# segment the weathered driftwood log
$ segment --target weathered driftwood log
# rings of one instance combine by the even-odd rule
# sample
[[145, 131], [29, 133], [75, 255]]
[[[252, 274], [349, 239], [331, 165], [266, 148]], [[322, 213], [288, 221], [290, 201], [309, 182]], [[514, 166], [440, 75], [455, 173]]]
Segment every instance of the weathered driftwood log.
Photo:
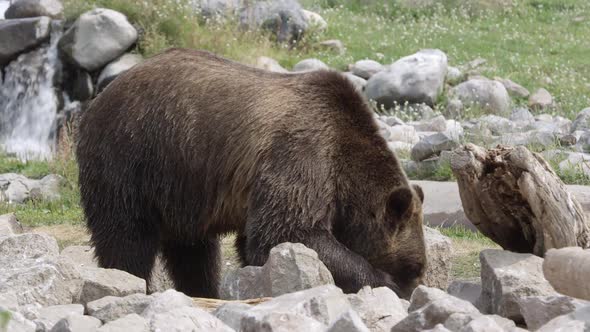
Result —
[[543, 257], [547, 249], [573, 246], [590, 247], [590, 226], [580, 205], [574, 197], [567, 191], [565, 186], [548, 164], [539, 154], [531, 152], [523, 146], [511, 147], [501, 147], [487, 150], [472, 144], [468, 144], [453, 151], [451, 158], [451, 168], [457, 180], [461, 199], [466, 216], [482, 233], [507, 250], [524, 253], [531, 253]]
[[553, 287], [558, 292], [566, 295], [587, 300], [590, 300], [590, 250], [584, 250], [579, 247], [567, 247], [569, 248], [552, 249], [547, 252], [543, 264], [543, 272], [545, 277]]
[[204, 298], [194, 297], [192, 298], [194, 305], [208, 312], [212, 312], [216, 309], [224, 304], [229, 303], [243, 303], [251, 305], [256, 305], [268, 301], [272, 299], [271, 297], [258, 298], [243, 300], [225, 300], [210, 298]]

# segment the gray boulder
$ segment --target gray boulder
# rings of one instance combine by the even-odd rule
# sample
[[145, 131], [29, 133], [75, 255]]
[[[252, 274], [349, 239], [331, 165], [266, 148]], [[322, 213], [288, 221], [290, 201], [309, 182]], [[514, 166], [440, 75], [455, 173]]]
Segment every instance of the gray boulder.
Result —
[[367, 80], [374, 75], [379, 72], [386, 70], [384, 66], [378, 62], [373, 60], [360, 60], [349, 66], [349, 70], [355, 75], [364, 79]]
[[586, 131], [590, 130], [590, 107], [588, 107], [579, 112], [572, 124], [571, 129], [571, 133], [574, 133], [576, 131]]
[[[326, 327], [332, 325], [343, 314], [348, 311], [351, 307], [345, 295], [339, 288], [333, 285], [326, 285], [292, 293], [286, 294], [276, 297], [269, 301], [257, 305], [246, 312], [246, 316], [241, 320], [241, 330], [246, 331], [258, 331], [264, 326], [284, 315], [291, 321], [304, 323], [309, 326], [314, 325], [316, 329], [319, 327]], [[314, 321], [318, 324], [311, 324], [310, 321]]]
[[439, 50], [434, 50], [428, 49], [422, 50], [412, 55], [401, 58], [395, 62], [385, 70], [377, 73], [368, 80], [365, 91], [366, 95], [369, 99], [374, 100], [385, 108], [391, 108], [394, 104], [415, 103], [424, 103], [432, 107], [442, 91], [444, 86], [444, 82], [447, 71], [447, 58], [446, 54]]
[[558, 165], [559, 170], [564, 173], [571, 173], [569, 174], [580, 173], [587, 175], [585, 176], [590, 176], [590, 164], [589, 166], [590, 158], [590, 154], [584, 153], [570, 153], [565, 160], [561, 161]]
[[499, 82], [502, 83], [510, 95], [510, 96], [515, 97], [525, 98], [529, 96], [530, 92], [525, 88], [509, 79], [505, 79], [496, 77], [494, 80]]
[[433, 118], [425, 120], [419, 121], [421, 122], [409, 123], [418, 131], [442, 132], [444, 132], [447, 130], [447, 123], [445, 117], [440, 115]]
[[86, 304], [86, 310], [89, 315], [96, 318], [105, 323], [119, 319], [133, 313], [142, 314], [152, 300], [152, 297], [141, 293], [137, 293], [123, 297], [107, 296]]
[[460, 83], [465, 80], [465, 75], [459, 68], [450, 66], [449, 65], [446, 77], [446, 81], [450, 84], [455, 85]]
[[18, 0], [9, 7], [4, 14], [6, 19], [12, 19], [29, 18], [45, 16], [57, 19], [62, 18], [63, 6], [59, 0]]
[[102, 71], [97, 81], [97, 90], [99, 93], [111, 82], [119, 75], [123, 73], [143, 61], [143, 57], [141, 55], [128, 53], [121, 56], [112, 62], [107, 65]]
[[526, 297], [519, 300], [520, 310], [523, 316], [529, 330], [536, 330], [554, 318], [571, 313], [586, 306], [590, 306], [590, 302], [573, 298], [568, 296], [556, 295], [558, 296], [536, 296]]
[[136, 30], [128, 21], [125, 15], [110, 9], [98, 8], [81, 15], [67, 31], [65, 32], [58, 45], [61, 52], [65, 55], [68, 60], [79, 67], [91, 72], [101, 68], [121, 55], [136, 42], [138, 35]]
[[318, 59], [312, 58], [308, 59], [306, 59], [302, 60], [296, 64], [295, 64], [293, 68], [293, 72], [303, 72], [319, 70], [327, 70], [330, 68], [325, 63]]
[[496, 115], [490, 114], [484, 116], [479, 119], [479, 125], [484, 128], [490, 130], [493, 135], [502, 135], [506, 133], [516, 132], [518, 128], [517, 125], [510, 120], [506, 118]]
[[531, 123], [535, 121], [535, 119], [531, 112], [526, 108], [518, 108], [514, 110], [513, 109], [511, 116], [510, 115], [510, 120], [519, 124], [526, 124]]
[[425, 226], [424, 227], [424, 235], [426, 248], [427, 262], [424, 278], [424, 284], [429, 287], [434, 287], [442, 289], [446, 289], [449, 284], [451, 276], [451, 266], [452, 244], [451, 240], [447, 237], [441, 234], [438, 230]]
[[149, 321], [142, 317], [136, 314], [131, 314], [124, 317], [108, 323], [102, 326], [95, 331], [98, 332], [119, 332], [123, 331], [128, 332], [150, 332]]
[[417, 162], [422, 161], [430, 157], [440, 154], [441, 151], [450, 150], [454, 149], [458, 146], [458, 142], [444, 133], [437, 133], [423, 138], [412, 148], [411, 155], [412, 160]]
[[456, 86], [449, 91], [449, 99], [453, 100], [456, 99], [460, 101], [463, 107], [478, 107], [489, 114], [493, 114], [507, 116], [511, 115], [511, 102], [510, 97], [506, 89], [502, 83], [483, 78], [475, 78], [462, 83]]
[[544, 277], [542, 268], [543, 258], [530, 254], [522, 254], [496, 249], [485, 249], [480, 254], [482, 286], [482, 291], [478, 306], [485, 313], [497, 314], [510, 319], [518, 323], [525, 322], [520, 310], [520, 299], [527, 296], [545, 296], [556, 295], [555, 291]]
[[79, 301], [84, 304], [100, 299], [106, 296], [114, 296], [121, 297], [137, 293], [146, 293], [146, 281], [124, 271], [113, 269], [108, 269], [88, 267], [80, 269], [80, 271], [84, 282]]
[[5, 236], [9, 236], [19, 234], [23, 232], [23, 228], [16, 218], [13, 212], [9, 214], [0, 215], [0, 237]]
[[187, 307], [176, 308], [164, 313], [159, 313], [153, 316], [150, 322], [150, 329], [153, 331], [206, 331], [229, 332], [235, 331], [214, 316], [199, 308], [186, 306]]
[[0, 254], [0, 288], [0, 293], [13, 292], [18, 295], [18, 305], [37, 304], [45, 306], [68, 304], [75, 302], [79, 295], [83, 284], [80, 274], [70, 261], [66, 258], [57, 256], [38, 256], [34, 258], [23, 258], [23, 255], [17, 256], [4, 256], [4, 254]]
[[283, 243], [271, 249], [267, 262], [261, 267], [249, 266], [227, 273], [223, 280], [220, 297], [224, 299], [243, 299], [259, 297], [271, 297], [328, 284], [334, 284], [334, 280], [326, 266], [319, 259], [316, 252], [298, 243]]
[[82, 315], [84, 314], [84, 307], [79, 304], [69, 304], [65, 305], [59, 305], [40, 308], [37, 313], [37, 317], [34, 321], [38, 329], [45, 331], [51, 330], [62, 318], [66, 317], [71, 314]]
[[307, 23], [308, 23], [308, 30], [316, 31], [319, 32], [323, 32], [326, 28], [327, 30], [328, 25], [324, 18], [320, 15], [317, 13], [308, 10], [302, 9], [303, 14]]
[[102, 325], [99, 319], [93, 317], [76, 314], [70, 314], [56, 323], [50, 332], [94, 332]]
[[239, 9], [239, 20], [242, 28], [253, 30], [261, 28], [275, 34], [278, 42], [296, 42], [301, 39], [308, 26], [307, 21], [300, 4], [295, 0], [258, 0], [250, 3]]
[[13, 261], [31, 259], [35, 259], [45, 257], [56, 257], [59, 253], [57, 241], [52, 237], [42, 233], [26, 233], [17, 235], [5, 237], [0, 237], [0, 261]]
[[557, 331], [578, 332], [588, 332], [590, 329], [590, 306], [585, 306], [569, 314], [560, 316], [553, 319], [546, 324], [541, 327], [536, 331], [540, 332], [553, 332]]
[[50, 18], [46, 17], [38, 17], [34, 18], [30, 18], [10, 20], [0, 20], [0, 66], [5, 66], [11, 61], [15, 59], [18, 55], [34, 48], [49, 40], [50, 34]]
[[[378, 332], [381, 331], [388, 331], [397, 323], [407, 316], [407, 312], [404, 308], [399, 298], [391, 289], [384, 287], [373, 288], [365, 286], [356, 294], [348, 294], [347, 297], [353, 309], [360, 317], [365, 325], [372, 331]], [[351, 317], [350, 321], [354, 320]]]

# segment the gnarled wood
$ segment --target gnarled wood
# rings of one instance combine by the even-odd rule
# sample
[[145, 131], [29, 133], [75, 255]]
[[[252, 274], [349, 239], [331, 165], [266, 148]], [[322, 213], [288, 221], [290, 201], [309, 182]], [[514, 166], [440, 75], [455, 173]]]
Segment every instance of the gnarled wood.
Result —
[[224, 304], [229, 303], [242, 303], [252, 305], [256, 305], [268, 301], [272, 299], [271, 297], [258, 298], [242, 300], [224, 300], [212, 298], [206, 298], [194, 297], [192, 298], [194, 305], [208, 312], [212, 312], [216, 309]]
[[524, 253], [531, 253], [543, 257], [547, 249], [573, 246], [590, 247], [590, 226], [580, 205], [574, 197], [567, 191], [565, 186], [548, 164], [539, 154], [531, 152], [523, 146], [511, 147], [500, 146], [487, 150], [472, 144], [468, 144], [453, 151], [451, 158], [451, 168], [457, 180], [461, 199], [466, 216], [482, 233], [507, 250]]

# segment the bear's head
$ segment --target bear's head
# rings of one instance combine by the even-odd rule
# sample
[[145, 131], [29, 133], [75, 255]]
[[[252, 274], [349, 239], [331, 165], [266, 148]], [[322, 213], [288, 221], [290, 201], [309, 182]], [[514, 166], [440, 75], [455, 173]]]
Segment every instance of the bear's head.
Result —
[[404, 298], [409, 298], [414, 289], [421, 283], [425, 272], [426, 262], [425, 242], [424, 238], [422, 205], [424, 200], [424, 193], [419, 185], [407, 185], [397, 187], [377, 198], [373, 196], [370, 201], [365, 200], [366, 204], [364, 207], [358, 207], [353, 215], [348, 215], [347, 229], [343, 241], [347, 247], [366, 258], [373, 267], [389, 274], [398, 287], [397, 294]]

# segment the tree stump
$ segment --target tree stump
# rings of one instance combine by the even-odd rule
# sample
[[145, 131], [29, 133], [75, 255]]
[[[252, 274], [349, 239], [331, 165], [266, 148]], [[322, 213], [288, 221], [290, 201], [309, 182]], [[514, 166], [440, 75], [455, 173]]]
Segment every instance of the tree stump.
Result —
[[472, 144], [468, 144], [453, 151], [451, 158], [451, 168], [457, 180], [461, 199], [465, 214], [470, 221], [484, 234], [506, 250], [522, 253], [532, 253], [542, 258], [548, 249], [575, 246], [586, 248], [590, 247], [590, 227], [582, 208], [548, 164], [539, 154], [531, 152], [524, 146], [510, 147], [501, 146], [487, 150]]

